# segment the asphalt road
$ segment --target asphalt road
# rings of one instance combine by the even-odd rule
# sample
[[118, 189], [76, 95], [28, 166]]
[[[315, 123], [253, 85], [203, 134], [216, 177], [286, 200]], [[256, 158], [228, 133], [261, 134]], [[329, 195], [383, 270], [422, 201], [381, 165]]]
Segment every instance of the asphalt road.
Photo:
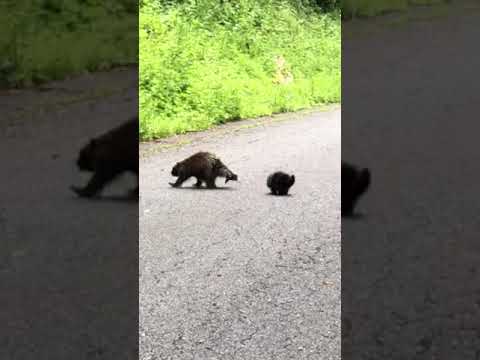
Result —
[[104, 192], [109, 199], [94, 201], [79, 199], [68, 189], [71, 184], [83, 185], [90, 175], [78, 173], [74, 163], [79, 150], [90, 138], [111, 128], [124, 121], [137, 110], [137, 70], [128, 70], [82, 77], [76, 79], [52, 84], [44, 91], [18, 91], [1, 93], [0, 156], [1, 170], [0, 209], [0, 359], [20, 360], [85, 359], [135, 359], [136, 349], [138, 262], [138, 203], [121, 201], [123, 194], [135, 184], [135, 178], [125, 176]]
[[[342, 317], [345, 327], [342, 349], [344, 359], [445, 359], [480, 360], [480, 280], [480, 261], [478, 180], [480, 176], [478, 99], [480, 87], [476, 77], [480, 56], [478, 47], [480, 8], [477, 1], [456, 2], [440, 17], [436, 8], [410, 12], [410, 22], [392, 22], [393, 14], [377, 20], [386, 22], [362, 21], [342, 24], [342, 30], [351, 37], [342, 35], [343, 50], [342, 127], [342, 158], [372, 168], [372, 187], [358, 208], [365, 216], [359, 221], [342, 221]], [[371, 23], [370, 31], [362, 36], [362, 29]]]
[[[140, 160], [140, 356], [142, 360], [165, 359], [313, 359], [340, 359], [340, 126], [340, 108], [323, 112], [316, 112], [299, 118], [246, 129], [220, 136], [211, 135], [189, 145], [153, 153]], [[169, 187], [171, 166], [199, 150], [215, 152], [239, 178], [239, 182], [229, 182], [225, 189], [211, 190], [192, 189], [193, 178], [181, 190]], [[278, 169], [293, 172], [297, 180], [289, 197], [275, 197], [267, 194], [266, 180], [268, 173]], [[216, 184], [224, 186], [220, 178]]]

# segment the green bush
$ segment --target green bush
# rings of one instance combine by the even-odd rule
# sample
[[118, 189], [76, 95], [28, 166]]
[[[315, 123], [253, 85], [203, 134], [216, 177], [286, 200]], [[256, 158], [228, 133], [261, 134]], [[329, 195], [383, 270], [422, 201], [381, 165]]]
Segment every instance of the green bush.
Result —
[[143, 0], [140, 12], [140, 129], [142, 139], [151, 139], [189, 131], [205, 129], [213, 125], [232, 120], [306, 108], [321, 103], [340, 102], [340, 17], [338, 12], [328, 13], [301, 10], [287, 1], [267, 0], [186, 0], [181, 3], [155, 0]]
[[449, 2], [451, 0], [342, 0], [342, 13], [345, 18], [349, 18], [357, 16], [367, 17], [384, 13], [389, 11], [404, 10], [413, 5], [429, 5]]
[[115, 1], [85, 0], [64, 1], [60, 0], [43, 0], [17, 1], [9, 0], [0, 3], [0, 30], [3, 35], [0, 41], [0, 51], [2, 55], [0, 62], [0, 86], [26, 86], [45, 81], [60, 79], [72, 74], [109, 68], [116, 65], [138, 62], [138, 9], [136, 1], [130, 0]]

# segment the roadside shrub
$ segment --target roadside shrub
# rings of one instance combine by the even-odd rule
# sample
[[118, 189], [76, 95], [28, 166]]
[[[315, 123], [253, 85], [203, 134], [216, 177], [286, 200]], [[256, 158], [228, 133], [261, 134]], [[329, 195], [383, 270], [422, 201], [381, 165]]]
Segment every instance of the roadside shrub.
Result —
[[340, 15], [336, 12], [302, 11], [287, 1], [261, 0], [216, 1], [206, 0], [175, 2], [152, 0], [144, 0], [140, 12], [140, 128], [142, 139], [151, 139], [189, 131], [205, 129], [213, 125], [233, 120], [307, 108], [322, 103], [340, 102]]
[[107, 69], [117, 65], [136, 63], [138, 59], [138, 14], [137, 1], [127, 0], [116, 1], [84, 0], [63, 1], [59, 0], [36, 0], [17, 2], [10, 0], [1, 2], [0, 7], [0, 30], [3, 35], [0, 41], [0, 51], [2, 55], [0, 62], [0, 86], [17, 87], [28, 86], [47, 81], [61, 79], [66, 76], [83, 72]]
[[342, 0], [341, 6], [342, 10], [342, 15], [346, 18], [351, 18], [356, 16], [365, 17], [374, 16], [385, 12], [392, 11], [404, 10], [413, 5], [430, 5], [450, 2], [452, 0]]

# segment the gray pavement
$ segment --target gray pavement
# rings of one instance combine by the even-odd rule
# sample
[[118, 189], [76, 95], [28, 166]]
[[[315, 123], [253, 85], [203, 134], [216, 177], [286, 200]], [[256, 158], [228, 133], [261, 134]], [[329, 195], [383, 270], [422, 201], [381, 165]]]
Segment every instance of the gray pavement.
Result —
[[[141, 360], [174, 359], [326, 359], [340, 359], [340, 108], [303, 115], [293, 119], [224, 134], [208, 136], [189, 145], [153, 152], [140, 160], [140, 356]], [[173, 189], [167, 183], [173, 179], [169, 173], [174, 163], [200, 150], [215, 152], [239, 178], [239, 182], [228, 182], [226, 189], [210, 190], [191, 189], [193, 178], [180, 189]], [[266, 179], [268, 174], [278, 169], [293, 172], [297, 179], [289, 197], [274, 197], [267, 194]], [[218, 179], [217, 184], [223, 186], [223, 181]]]
[[137, 292], [129, 291], [137, 288], [138, 202], [114, 201], [135, 183], [135, 178], [127, 176], [113, 184], [104, 194], [111, 199], [100, 201], [79, 200], [69, 189], [70, 184], [83, 185], [90, 175], [78, 173], [74, 163], [80, 148], [91, 138], [126, 120], [137, 108], [137, 71], [133, 69], [82, 77], [49, 85], [51, 89], [2, 92], [0, 96], [1, 117], [0, 136], [1, 190], [0, 196], [0, 359], [17, 360], [90, 359], [136, 359], [137, 336], [133, 330], [137, 323]]
[[[342, 350], [344, 359], [387, 359], [394, 360], [415, 359], [480, 360], [480, 273], [477, 268], [480, 261], [478, 181], [480, 175], [478, 130], [479, 126], [478, 105], [480, 86], [476, 76], [480, 57], [478, 48], [480, 9], [478, 2], [457, 2], [443, 16], [435, 16], [438, 10], [413, 11], [408, 15], [412, 20], [404, 23], [365, 21], [373, 26], [367, 36], [361, 35], [363, 26], [361, 21], [343, 24], [343, 30], [352, 37], [343, 36], [344, 76], [342, 119], [342, 158], [372, 169], [372, 186], [358, 208], [364, 215], [362, 221], [342, 221], [342, 318], [346, 327]], [[377, 20], [391, 20], [394, 14]], [[461, 8], [469, 3], [468, 9]]]

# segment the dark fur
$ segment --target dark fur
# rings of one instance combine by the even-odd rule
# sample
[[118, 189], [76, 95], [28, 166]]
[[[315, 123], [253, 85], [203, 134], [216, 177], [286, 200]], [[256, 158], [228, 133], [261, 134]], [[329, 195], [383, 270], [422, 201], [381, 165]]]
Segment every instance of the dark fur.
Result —
[[354, 166], [348, 163], [342, 162], [341, 175], [341, 210], [342, 216], [349, 216], [353, 215], [357, 201], [369, 188], [371, 181], [370, 169], [366, 168], [360, 170]]
[[225, 177], [225, 183], [231, 180], [236, 181], [238, 180], [238, 176], [231, 171], [213, 154], [206, 152], [199, 152], [178, 163], [172, 168], [171, 175], [177, 177], [176, 183], [168, 183], [174, 187], [179, 187], [187, 180], [192, 177], [196, 177], [197, 181], [195, 185], [197, 187], [201, 187], [203, 183], [206, 183], [207, 188], [215, 188], [216, 186], [215, 181], [217, 177]]
[[[131, 172], [137, 174], [137, 182], [139, 173], [138, 162], [139, 157], [138, 154], [139, 126], [137, 116], [122, 125], [113, 129], [102, 135], [93, 139], [81, 149], [77, 161], [78, 168], [82, 171], [86, 171], [93, 172], [93, 176], [85, 187], [70, 186], [71, 188], [78, 196], [85, 197], [92, 197], [100, 193], [104, 187], [119, 175], [125, 172]], [[139, 190], [138, 187], [130, 192], [130, 196], [138, 197]]]
[[268, 176], [267, 183], [267, 187], [269, 187], [271, 191], [271, 194], [276, 195], [287, 195], [290, 188], [295, 182], [295, 175], [289, 175], [283, 172], [276, 172]]

